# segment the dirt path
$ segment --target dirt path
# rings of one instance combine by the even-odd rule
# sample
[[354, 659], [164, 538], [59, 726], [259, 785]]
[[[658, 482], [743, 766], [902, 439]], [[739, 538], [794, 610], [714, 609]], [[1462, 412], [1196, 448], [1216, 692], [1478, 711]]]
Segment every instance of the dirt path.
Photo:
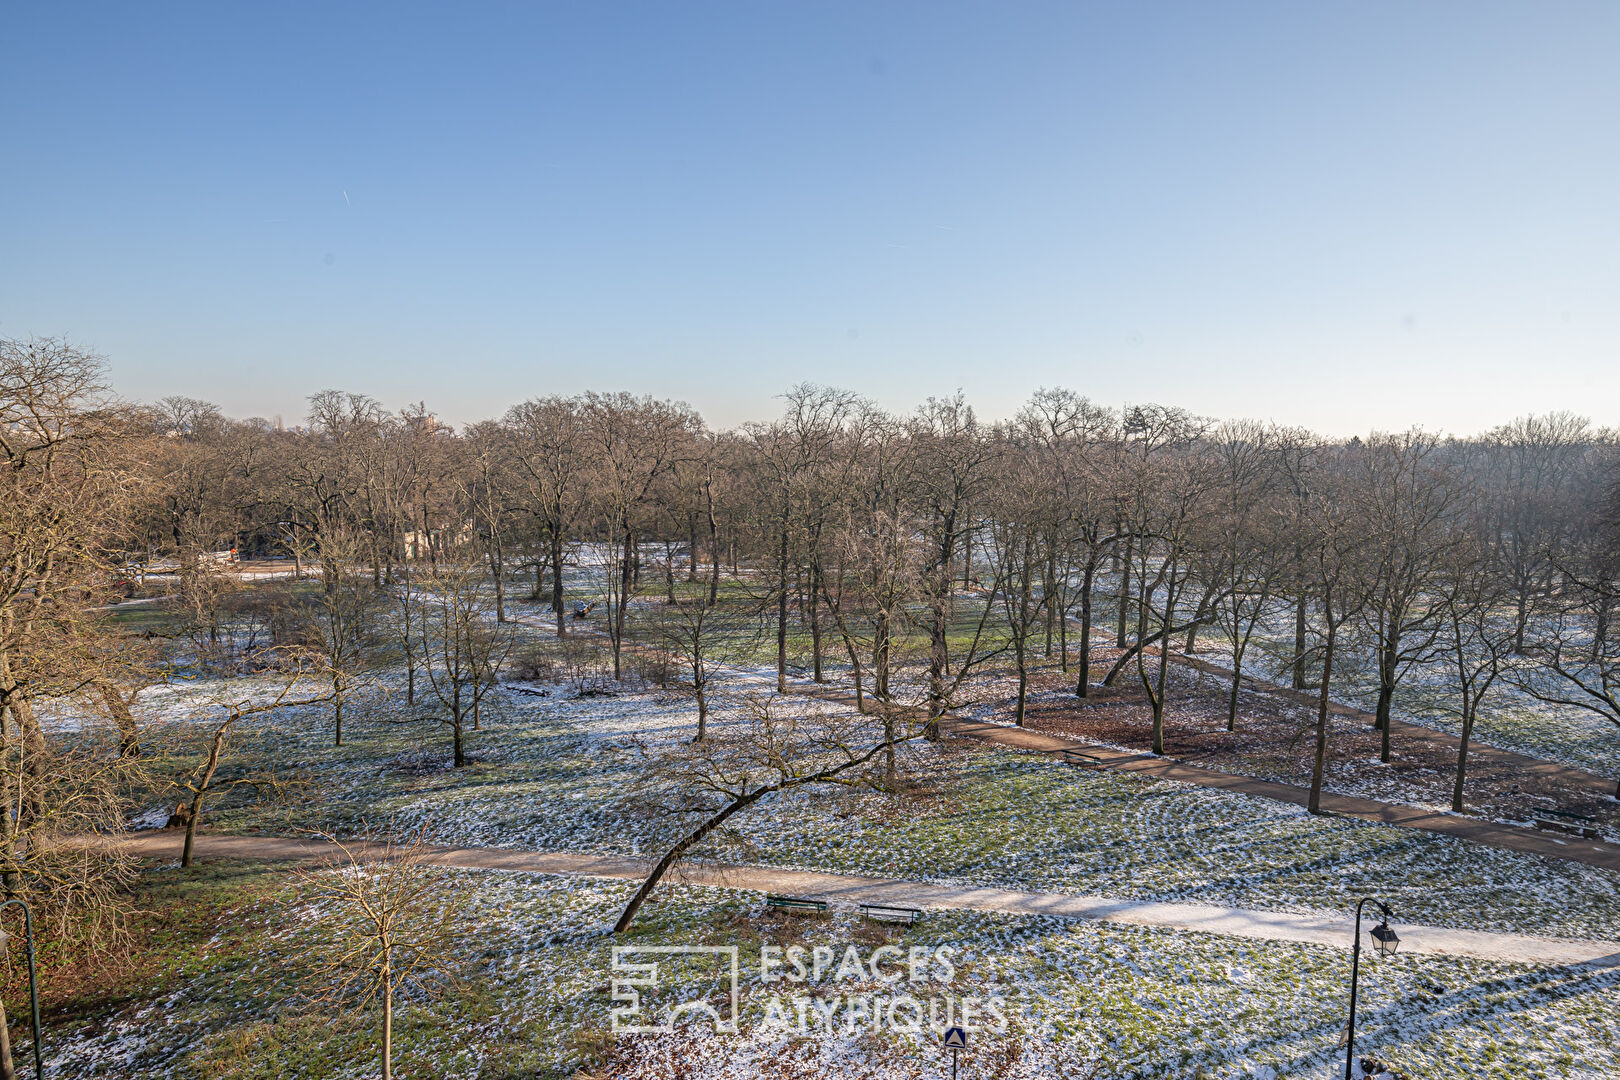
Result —
[[[1303, 915], [1194, 904], [1130, 901], [1085, 895], [1027, 892], [986, 887], [933, 884], [864, 876], [746, 866], [689, 865], [680, 867], [668, 879], [686, 883], [815, 898], [835, 904], [881, 903], [926, 909], [959, 909], [1094, 920], [1133, 925], [1191, 930], [1256, 939], [1312, 943], [1348, 949], [1352, 929], [1347, 918]], [[1598, 967], [1620, 967], [1620, 942], [1561, 939], [1397, 924], [1405, 952], [1463, 956], [1548, 966], [1586, 964]], [[648, 861], [630, 858], [497, 848], [431, 847], [429, 861], [441, 866], [639, 881], [647, 873]], [[336, 854], [333, 846], [323, 841], [278, 837], [199, 834], [195, 850], [199, 858], [241, 858], [273, 861], [322, 859]], [[155, 831], [127, 837], [117, 846], [144, 857], [177, 858], [184, 838], [179, 832]]]
[[[1233, 791], [1301, 806], [1308, 806], [1308, 788], [1247, 777], [1165, 758], [1091, 746], [1076, 740], [1008, 726], [945, 717], [941, 727], [956, 736], [1031, 752], [1062, 756], [1080, 750], [1086, 758], [1064, 757], [1073, 764], [1148, 775], [1214, 789]], [[1566, 859], [1620, 872], [1620, 845], [1572, 837], [1562, 838], [1541, 831], [1324, 791], [1319, 806], [1330, 813], [1451, 836], [1482, 844], [1547, 857]], [[854, 695], [845, 690], [790, 680], [789, 691], [854, 706]], [[1608, 781], [1567, 767], [1517, 755], [1508, 755], [1538, 767], [1572, 773], [1608, 785]], [[753, 673], [731, 670], [739, 679], [774, 686], [774, 681]], [[521, 616], [512, 620], [553, 630], [553, 621]], [[1336, 709], [1356, 715], [1370, 716], [1350, 707], [1335, 705]], [[1405, 725], [1442, 739], [1441, 733]]]
[[[1061, 756], [1068, 753], [1071, 764], [1142, 774], [1201, 786], [1250, 794], [1300, 806], [1308, 805], [1308, 788], [1256, 779], [1154, 756], [1091, 746], [1069, 739], [1029, 730], [977, 721], [946, 719], [942, 727], [954, 735], [1023, 750]], [[1570, 837], [1566, 839], [1532, 829], [1489, 822], [1323, 791], [1320, 806], [1333, 814], [1444, 834], [1510, 850], [1577, 861], [1620, 872], [1620, 845]]]
[[[1497, 763], [1511, 768], [1527, 777], [1548, 778], [1562, 785], [1606, 798], [1614, 796], [1617, 789], [1617, 780], [1565, 765], [1509, 751], [1471, 739], [1469, 750], [1470, 770], [1484, 763]], [[1439, 750], [1449, 758], [1455, 759], [1460, 747], [1460, 740], [1455, 736], [1431, 728], [1392, 718], [1391, 733], [1392, 741], [1421, 743]], [[1314, 694], [1294, 690], [1276, 683], [1245, 675], [1242, 682], [1252, 689], [1294, 699], [1315, 709], [1316, 699]], [[1171, 661], [1230, 682], [1232, 670], [1200, 658], [1171, 651]], [[1329, 705], [1333, 715], [1359, 720], [1371, 728], [1376, 719], [1374, 714], [1354, 706], [1334, 702]]]

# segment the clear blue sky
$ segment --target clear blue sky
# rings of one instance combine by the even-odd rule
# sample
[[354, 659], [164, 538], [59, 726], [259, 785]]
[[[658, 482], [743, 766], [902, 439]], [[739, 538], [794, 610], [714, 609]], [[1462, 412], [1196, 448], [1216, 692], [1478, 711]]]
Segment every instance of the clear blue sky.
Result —
[[776, 3], [724, 4], [9, 4], [0, 67], [0, 336], [65, 335], [110, 357], [117, 389], [139, 399], [177, 393], [214, 400], [232, 414], [302, 416], [305, 395], [329, 387], [370, 393], [393, 407], [420, 399], [458, 423], [494, 414], [524, 397], [596, 387], [684, 398], [720, 426], [777, 412], [772, 396], [804, 378], [849, 387], [899, 409], [960, 386], [987, 416], [1007, 415], [1038, 385], [1066, 385], [1107, 403], [1153, 400], [1346, 432], [1412, 424], [1471, 432], [1527, 411], [1566, 407], [1620, 425], [1620, 3]]

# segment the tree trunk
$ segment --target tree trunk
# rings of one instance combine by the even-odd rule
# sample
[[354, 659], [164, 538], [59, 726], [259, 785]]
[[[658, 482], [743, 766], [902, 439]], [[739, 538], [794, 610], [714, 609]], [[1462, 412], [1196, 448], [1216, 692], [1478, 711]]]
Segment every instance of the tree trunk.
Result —
[[1067, 640], [1067, 589], [1066, 584], [1069, 567], [1066, 561], [1061, 567], [1062, 572], [1059, 577], [1054, 595], [1046, 602], [1055, 603], [1058, 637], [1059, 671], [1065, 674], [1069, 671], [1069, 660]]
[[1453, 787], [1451, 808], [1454, 813], [1462, 813], [1464, 809], [1463, 795], [1469, 748], [1477, 704], [1469, 700], [1469, 694], [1465, 688], [1464, 695], [1462, 726], [1459, 738], [1457, 769]]
[[1292, 668], [1292, 689], [1302, 690], [1307, 688], [1305, 648], [1308, 627], [1307, 622], [1306, 599], [1302, 594], [1295, 604], [1294, 653]]
[[1096, 568], [1096, 555], [1090, 555], [1087, 560], [1083, 574], [1080, 602], [1081, 619], [1079, 649], [1079, 667], [1075, 692], [1078, 697], [1085, 698], [1089, 695], [1090, 658], [1089, 654], [1092, 625], [1093, 585]]
[[665, 564], [666, 604], [673, 606], [677, 602], [674, 589], [675, 581], [673, 562], [673, 551], [670, 544], [666, 539], [665, 546]]
[[873, 654], [874, 664], [873, 694], [883, 708], [887, 709], [889, 700], [890, 652], [890, 628], [888, 612], [879, 612], [874, 622]]
[[1051, 601], [1056, 585], [1056, 561], [1055, 550], [1049, 550], [1047, 559], [1043, 569], [1042, 589], [1043, 595], [1047, 600], [1044, 616], [1044, 657], [1050, 658], [1052, 650], [1055, 626], [1054, 621], [1056, 613]]
[[382, 1055], [382, 1080], [392, 1080], [391, 1060], [393, 990], [391, 972], [385, 968], [383, 983], [383, 1014]]
[[1162, 628], [1133, 643], [1121, 656], [1117, 658], [1105, 676], [1102, 685], [1111, 687], [1119, 675], [1142, 650], [1163, 638], [1188, 629], [1186, 623], [1178, 627], [1172, 627], [1167, 630]]
[[217, 768], [229, 722], [216, 730], [211, 745], [209, 757], [204, 771], [197, 784], [193, 786], [193, 794], [186, 823], [181, 864], [181, 868], [190, 868], [192, 864], [195, 836], [201, 814], [201, 806]]
[[701, 671], [702, 663], [700, 659], [694, 662], [694, 690], [698, 711], [698, 722], [697, 731], [694, 741], [699, 742], [703, 741], [706, 735], [707, 704], [706, 697], [705, 677]]
[[688, 512], [688, 542], [687, 583], [695, 583], [698, 579], [698, 564], [697, 514], [695, 509]]
[[1118, 597], [1116, 640], [1116, 648], [1126, 648], [1127, 609], [1129, 604], [1132, 546], [1132, 538], [1127, 536], [1125, 549], [1121, 563], [1121, 578]]
[[711, 567], [708, 602], [711, 607], [717, 603], [718, 589], [721, 573], [721, 549], [715, 512], [711, 481], [705, 480], [705, 489], [706, 506], [711, 552]]
[[1521, 656], [1526, 652], [1525, 640], [1529, 611], [1528, 584], [1521, 584], [1516, 596], [1516, 606], [1514, 640], [1514, 653]]
[[821, 579], [821, 567], [819, 555], [813, 555], [810, 567], [810, 586], [807, 598], [809, 609], [809, 624], [812, 642], [813, 681], [819, 685], [825, 682], [823, 655], [822, 630], [819, 618]]
[[[1173, 625], [1176, 591], [1173, 568], [1166, 586], [1165, 609], [1155, 672], [1149, 694], [1152, 707], [1152, 753], [1162, 756], [1165, 752], [1164, 739], [1165, 692], [1170, 648], [1170, 635]], [[1139, 640], [1145, 637], [1147, 608], [1151, 595], [1150, 589], [1145, 589], [1142, 595], [1142, 618], [1139, 623], [1138, 636]], [[1145, 666], [1139, 660], [1139, 666], [1144, 684], [1148, 682]], [[1193, 621], [1196, 626], [1196, 615]]]
[[1380, 760], [1387, 765], [1391, 760], [1391, 725], [1390, 720], [1394, 690], [1394, 686], [1381, 678], [1375, 713], [1374, 726], [1381, 734]]
[[1227, 728], [1228, 732], [1234, 732], [1238, 709], [1242, 672], [1242, 651], [1234, 646], [1233, 672], [1228, 695], [1228, 719]]
[[622, 649], [627, 603], [634, 586], [634, 570], [632, 559], [635, 541], [633, 530], [626, 522], [624, 536], [624, 550], [621, 560], [621, 580], [616, 609], [610, 612], [612, 623], [611, 639], [614, 667], [614, 677], [616, 681], [622, 679]]
[[787, 688], [786, 680], [787, 630], [787, 580], [788, 546], [789, 537], [785, 517], [780, 533], [777, 573], [777, 693], [785, 693]]
[[1020, 728], [1025, 726], [1025, 722], [1028, 680], [1028, 674], [1026, 658], [1026, 641], [1027, 633], [1023, 628], [1015, 632], [1014, 642], [1015, 658], [1018, 676], [1018, 685], [1015, 709], [1015, 724]]
[[0, 1080], [16, 1080], [16, 1073], [13, 1061], [9, 1032], [8, 1018], [4, 1009], [3, 1002], [0, 1002]]
[[951, 568], [954, 555], [955, 517], [948, 512], [941, 522], [941, 538], [932, 587], [930, 630], [930, 649], [928, 695], [928, 717], [925, 727], [925, 737], [934, 742], [940, 739], [938, 720], [945, 710], [945, 680], [948, 674], [949, 655], [948, 636], [952, 577]]
[[110, 715], [113, 719], [119, 734], [119, 752], [121, 757], [132, 758], [140, 757], [139, 735], [135, 719], [121, 691], [112, 682], [102, 681], [97, 683], [97, 688]]
[[1315, 749], [1308, 805], [1309, 813], [1320, 814], [1320, 801], [1325, 772], [1330, 714], [1330, 687], [1337, 627], [1333, 620], [1331, 589], [1323, 596], [1324, 618], [1326, 625], [1321, 683], [1318, 695], [1318, 711]]
[[494, 582], [496, 615], [497, 623], [506, 623], [504, 579], [504, 554], [498, 531], [492, 531], [490, 551], [489, 555]]
[[[1013, 644], [1019, 681], [1015, 709], [1015, 722], [1018, 727], [1025, 726], [1028, 681], [1027, 645], [1031, 621], [1032, 587], [1032, 570], [1031, 563], [1034, 553], [1027, 537], [1023, 547], [1018, 586], [1018, 605], [1013, 628]], [[993, 604], [996, 599], [992, 596], [986, 599], [986, 604]]]
[[620, 934], [628, 930], [640, 908], [669, 868], [690, 849], [698, 844], [732, 815], [750, 805], [775, 788], [761, 787], [734, 800], [673, 846], [655, 865], [647, 878], [632, 897], [614, 927], [613, 933]]
[[562, 536], [560, 528], [553, 527], [550, 531], [550, 541], [552, 572], [552, 590], [551, 605], [556, 623], [556, 636], [565, 638], [567, 631], [564, 604], [563, 565]]

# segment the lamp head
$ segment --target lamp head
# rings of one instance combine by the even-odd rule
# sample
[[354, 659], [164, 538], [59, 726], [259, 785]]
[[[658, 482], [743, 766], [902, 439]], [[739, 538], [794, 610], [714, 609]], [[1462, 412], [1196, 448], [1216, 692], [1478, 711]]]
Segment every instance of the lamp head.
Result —
[[1391, 956], [1397, 951], [1400, 940], [1397, 934], [1388, 924], [1387, 919], [1381, 922], [1370, 931], [1376, 949], [1381, 956]]

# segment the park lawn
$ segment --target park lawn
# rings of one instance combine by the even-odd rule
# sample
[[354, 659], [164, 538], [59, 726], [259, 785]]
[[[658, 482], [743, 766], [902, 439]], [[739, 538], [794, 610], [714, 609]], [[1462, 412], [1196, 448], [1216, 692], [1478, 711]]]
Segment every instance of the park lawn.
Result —
[[[966, 744], [916, 744], [905, 750], [912, 781], [905, 793], [844, 796], [813, 790], [766, 801], [739, 818], [730, 841], [707, 852], [715, 859], [933, 881], [1309, 912], [1346, 910], [1363, 894], [1378, 893], [1408, 922], [1600, 939], [1620, 938], [1620, 874], [1368, 822], [1323, 818], [1268, 800], [1122, 774], [1081, 770], [1044, 758]], [[643, 774], [647, 753], [680, 744], [696, 730], [694, 708], [677, 696], [648, 691], [581, 697], [561, 686], [508, 686], [503, 703], [468, 740], [473, 763], [460, 771], [448, 767], [448, 736], [425, 704], [407, 707], [396, 692], [351, 710], [345, 747], [334, 749], [324, 708], [289, 709], [248, 722], [227, 763], [232, 775], [298, 774], [306, 786], [281, 803], [250, 802], [251, 788], [236, 788], [211, 804], [206, 826], [227, 831], [355, 831], [370, 823], [417, 830], [439, 843], [643, 855], [668, 842], [623, 799]], [[143, 708], [161, 709], [170, 744], [200, 745], [209, 687], [201, 680], [142, 699]], [[794, 708], [836, 711], [846, 706], [795, 697]], [[711, 723], [736, 723], [733, 710], [721, 706]]]
[[[1620, 781], [1620, 727], [1588, 710], [1540, 702], [1502, 678], [1491, 687], [1478, 714], [1472, 737], [1478, 743], [1574, 767]], [[1459, 695], [1455, 688], [1455, 675], [1443, 657], [1415, 665], [1403, 676], [1391, 705], [1395, 718], [1458, 736], [1461, 726]], [[1363, 657], [1349, 655], [1335, 678], [1334, 700], [1369, 711], [1376, 709], [1377, 675]], [[1284, 657], [1291, 646], [1286, 642], [1255, 640], [1245, 658], [1245, 673], [1287, 685], [1290, 680]], [[1230, 665], [1230, 644], [1212, 627], [1199, 635], [1199, 655], [1221, 664]]]
[[[632, 885], [529, 874], [444, 870], [444, 889], [466, 897], [465, 929], [453, 950], [459, 984], [438, 997], [407, 999], [396, 1015], [396, 1074], [402, 1077], [666, 1077], [725, 1080], [747, 1077], [943, 1077], [937, 1030], [851, 1027], [847, 1008], [809, 1036], [769, 1024], [792, 995], [892, 997], [896, 984], [851, 972], [798, 988], [764, 980], [758, 962], [760, 944], [824, 946], [840, 958], [851, 944], [867, 960], [876, 946], [952, 950], [950, 978], [903, 984], [916, 997], [999, 998], [1009, 1029], [977, 1031], [963, 1063], [966, 1076], [1149, 1078], [1331, 1078], [1342, 1065], [1336, 1045], [1346, 1007], [1347, 954], [1331, 948], [1050, 918], [933, 911], [911, 928], [879, 927], [847, 911], [819, 917], [770, 914], [758, 893], [690, 886], [663, 889], [626, 937], [606, 933]], [[131, 960], [98, 997], [53, 1007], [46, 1039], [53, 1076], [165, 1080], [374, 1077], [376, 1012], [336, 1010], [314, 997], [326, 984], [314, 966], [336, 946], [318, 908], [299, 899], [283, 866], [221, 861], [182, 874], [171, 867], [147, 868], [136, 893], [144, 911]], [[1402, 955], [1364, 962], [1358, 1048], [1413, 1076], [1463, 1080], [1553, 1077], [1595, 1080], [1620, 1068], [1620, 970], [1547, 969], [1456, 958]], [[616, 1038], [609, 1031], [613, 945], [736, 945], [740, 961], [740, 1033], [731, 1037], [687, 1028], [671, 1035]], [[715, 998], [723, 988], [711, 969], [674, 966], [676, 995]]]
[[99, 613], [101, 621], [120, 633], [136, 635], [150, 634], [167, 637], [177, 634], [180, 629], [180, 621], [160, 603], [125, 603]]

